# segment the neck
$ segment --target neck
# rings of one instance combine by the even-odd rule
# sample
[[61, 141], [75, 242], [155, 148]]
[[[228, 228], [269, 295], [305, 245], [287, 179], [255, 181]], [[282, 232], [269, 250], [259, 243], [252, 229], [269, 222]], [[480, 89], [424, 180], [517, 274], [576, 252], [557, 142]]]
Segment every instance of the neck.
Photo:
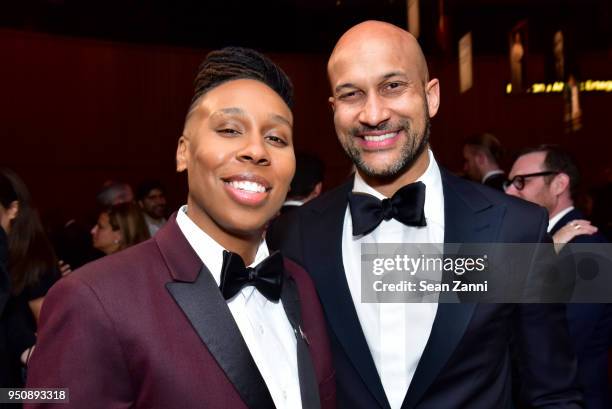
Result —
[[427, 146], [416, 159], [411, 166], [402, 173], [394, 177], [390, 178], [373, 177], [364, 174], [358, 170], [360, 175], [367, 184], [379, 192], [387, 197], [390, 197], [401, 188], [406, 185], [414, 182], [425, 173], [429, 165], [429, 151]]
[[203, 211], [193, 211], [198, 207], [188, 198], [187, 216], [203, 231], [225, 249], [236, 254], [240, 255], [246, 265], [252, 264], [255, 259], [259, 246], [263, 237], [264, 227], [255, 231], [244, 233], [232, 232], [216, 223], [210, 216]]
[[500, 167], [498, 166], [496, 165], [498, 164], [485, 163], [480, 170], [481, 174], [481, 178], [482, 178], [488, 173], [494, 171], [501, 171]]
[[561, 196], [557, 202], [554, 208], [550, 210], [550, 214], [549, 218], [551, 218], [551, 219], [561, 212], [569, 207], [574, 206], [572, 199], [567, 197]]

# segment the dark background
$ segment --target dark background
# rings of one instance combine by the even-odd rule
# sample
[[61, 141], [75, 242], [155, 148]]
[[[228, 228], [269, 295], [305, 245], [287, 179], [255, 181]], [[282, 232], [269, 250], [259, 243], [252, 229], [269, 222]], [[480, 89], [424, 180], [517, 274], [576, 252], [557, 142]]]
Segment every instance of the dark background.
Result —
[[[406, 0], [299, 0], [248, 2], [229, 0], [217, 2], [192, 1], [98, 0], [93, 1], [61, 0], [13, 1], [0, 3], [0, 165], [12, 168], [23, 177], [47, 221], [87, 215], [93, 210], [95, 193], [106, 179], [116, 179], [134, 184], [147, 177], [159, 178], [166, 185], [172, 209], [184, 202], [186, 193], [185, 175], [174, 173], [174, 151], [192, 91], [192, 82], [198, 65], [208, 50], [227, 45], [251, 46], [267, 53], [286, 70], [296, 87], [295, 122], [296, 149], [317, 153], [327, 163], [326, 187], [338, 184], [349, 173], [349, 164], [336, 139], [327, 100], [329, 93], [325, 70], [326, 60], [337, 38], [351, 25], [367, 19], [380, 19], [406, 27]], [[508, 58], [508, 32], [522, 19], [528, 23], [527, 83], [546, 81], [554, 32], [562, 27], [571, 60], [578, 79], [612, 80], [612, 2], [607, 0], [421, 0], [421, 43], [428, 59], [431, 74], [441, 80], [441, 108], [432, 125], [432, 146], [439, 163], [456, 172], [462, 169], [462, 140], [474, 132], [493, 131], [511, 153], [531, 144], [558, 143], [573, 151], [584, 174], [586, 187], [601, 184], [610, 176], [612, 92], [582, 93], [583, 129], [566, 134], [563, 119], [564, 103], [562, 93], [505, 95], [505, 86], [510, 78]], [[457, 52], [458, 38], [472, 30], [474, 54], [474, 88], [463, 94], [459, 94]], [[439, 30], [441, 11], [445, 30]]]

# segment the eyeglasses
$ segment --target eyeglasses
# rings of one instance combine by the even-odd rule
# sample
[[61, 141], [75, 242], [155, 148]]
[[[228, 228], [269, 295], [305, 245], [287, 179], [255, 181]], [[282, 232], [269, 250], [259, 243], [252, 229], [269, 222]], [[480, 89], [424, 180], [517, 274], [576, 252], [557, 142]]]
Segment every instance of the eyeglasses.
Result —
[[515, 187], [519, 191], [523, 189], [525, 185], [525, 179], [532, 177], [545, 176], [556, 175], [560, 173], [556, 171], [545, 171], [541, 172], [534, 173], [521, 175], [516, 175], [510, 180], [505, 180], [503, 186], [506, 191], [511, 185]]

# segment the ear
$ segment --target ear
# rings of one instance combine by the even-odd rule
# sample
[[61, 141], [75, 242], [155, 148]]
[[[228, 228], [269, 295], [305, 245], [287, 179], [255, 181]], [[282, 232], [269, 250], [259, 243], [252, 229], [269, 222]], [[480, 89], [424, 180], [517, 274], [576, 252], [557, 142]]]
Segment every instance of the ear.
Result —
[[556, 175], [551, 184], [552, 193], [558, 196], [559, 195], [569, 190], [570, 186], [570, 179], [568, 175], [564, 173], [559, 173], [561, 174]]
[[474, 158], [476, 162], [479, 166], [483, 166], [485, 163], [487, 158], [485, 154], [484, 153], [480, 151], [476, 151], [475, 153], [474, 151]]
[[427, 83], [425, 88], [426, 92], [426, 96], [430, 118], [434, 117], [438, 110], [440, 102], [440, 94], [439, 79], [433, 79]]
[[333, 112], [335, 112], [335, 98], [332, 96], [331, 95], [328, 99], [328, 101]]
[[178, 142], [176, 154], [176, 172], [184, 172], [187, 168], [189, 152], [189, 140], [183, 135], [179, 138]]
[[318, 182], [315, 186], [313, 190], [309, 196], [309, 199], [313, 199], [317, 197], [321, 194], [322, 188], [322, 182]]
[[111, 229], [113, 239], [113, 243], [116, 244], [121, 244], [123, 240], [122, 234], [120, 230], [113, 230]]
[[11, 202], [6, 212], [9, 222], [16, 218], [18, 214], [19, 210], [19, 203], [18, 201], [14, 201], [12, 202]]

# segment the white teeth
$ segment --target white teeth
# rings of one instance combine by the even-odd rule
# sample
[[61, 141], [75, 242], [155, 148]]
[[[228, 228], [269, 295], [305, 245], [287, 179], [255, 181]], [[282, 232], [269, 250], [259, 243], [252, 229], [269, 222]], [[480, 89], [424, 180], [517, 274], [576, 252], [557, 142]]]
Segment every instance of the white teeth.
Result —
[[250, 192], [259, 193], [264, 193], [267, 189], [262, 185], [258, 183], [249, 181], [232, 181], [228, 183], [234, 188]]
[[381, 135], [376, 136], [372, 136], [368, 135], [364, 136], [364, 138], [366, 141], [370, 141], [379, 142], [388, 139], [393, 138], [396, 134], [394, 131], [393, 133], [389, 133]]

